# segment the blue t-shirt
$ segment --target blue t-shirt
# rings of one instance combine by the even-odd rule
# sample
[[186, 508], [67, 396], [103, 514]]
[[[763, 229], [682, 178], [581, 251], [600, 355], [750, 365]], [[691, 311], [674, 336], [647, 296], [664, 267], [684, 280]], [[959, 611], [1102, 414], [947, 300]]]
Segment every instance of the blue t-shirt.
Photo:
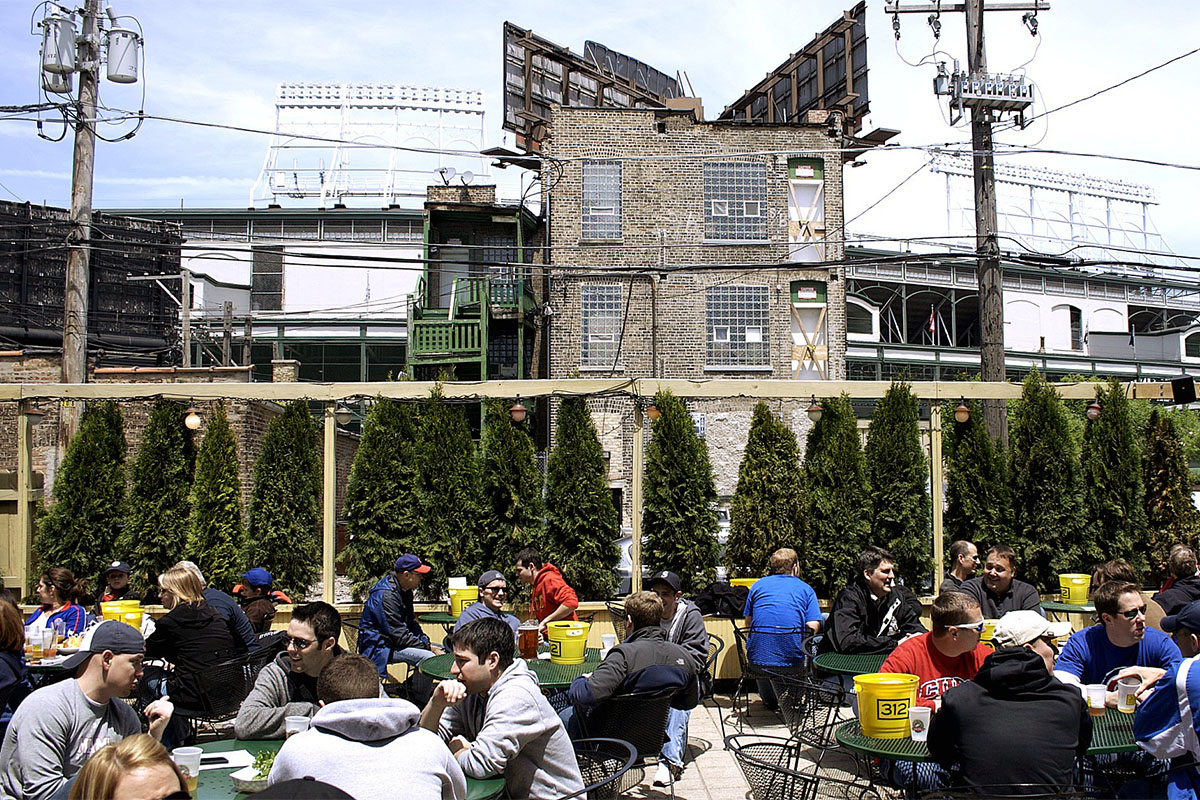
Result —
[[[744, 616], [751, 617], [752, 630], [747, 643], [748, 657], [752, 663], [767, 666], [793, 666], [802, 661], [801, 645], [806, 632], [778, 633], [770, 631], [801, 628], [808, 622], [820, 622], [822, 618], [816, 594], [808, 584], [793, 575], [777, 574], [759, 579], [752, 585], [744, 610]], [[758, 636], [752, 631], [766, 629]]]
[[513, 630], [515, 637], [520, 621], [514, 615], [502, 612], [495, 612], [481, 601], [476, 601], [462, 611], [454, 627], [454, 632], [469, 622], [481, 619], [499, 619], [507, 623]]
[[1156, 629], [1147, 627], [1142, 641], [1130, 647], [1118, 647], [1110, 641], [1102, 624], [1096, 624], [1072, 635], [1055, 664], [1055, 671], [1062, 671], [1074, 675], [1084, 684], [1096, 684], [1104, 682], [1114, 670], [1131, 666], [1145, 666], [1167, 669], [1182, 662], [1182, 655], [1176, 644], [1164, 633]]

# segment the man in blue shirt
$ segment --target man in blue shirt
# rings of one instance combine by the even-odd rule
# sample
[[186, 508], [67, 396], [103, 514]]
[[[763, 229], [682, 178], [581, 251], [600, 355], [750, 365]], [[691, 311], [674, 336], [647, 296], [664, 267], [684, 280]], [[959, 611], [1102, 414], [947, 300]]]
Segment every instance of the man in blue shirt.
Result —
[[489, 570], [481, 574], [477, 583], [479, 590], [479, 600], [464, 609], [460, 615], [454, 628], [455, 632], [464, 625], [478, 619], [493, 618], [502, 620], [512, 628], [515, 636], [520, 622], [514, 615], [502, 612], [502, 607], [508, 598], [508, 587], [505, 575], [497, 570]]
[[[1077, 632], [1069, 639], [1055, 666], [1054, 674], [1062, 681], [1075, 684], [1109, 683], [1124, 667], [1147, 667], [1167, 669], [1178, 665], [1182, 658], [1179, 647], [1163, 632], [1146, 626], [1145, 617], [1147, 606], [1137, 586], [1132, 583], [1111, 581], [1100, 586], [1092, 597], [1100, 623]], [[1116, 691], [1109, 691], [1106, 704], [1111, 708], [1116, 708]]]
[[[1162, 618], [1163, 630], [1170, 632], [1185, 659], [1178, 666], [1169, 668], [1144, 701], [1139, 703], [1134, 716], [1134, 736], [1141, 748], [1158, 759], [1172, 759], [1171, 770], [1167, 777], [1166, 797], [1172, 800], [1195, 800], [1200, 794], [1200, 772], [1196, 765], [1200, 758], [1200, 669], [1196, 668], [1197, 656], [1200, 652], [1200, 599], [1183, 607], [1177, 614]], [[1151, 796], [1150, 786], [1139, 786], [1143, 794]]]
[[[769, 561], [772, 575], [760, 579], [753, 584], [744, 607], [745, 627], [750, 632], [747, 641], [747, 656], [754, 665], [790, 667], [802, 663], [803, 655], [801, 647], [806, 627], [809, 635], [819, 632], [822, 618], [816, 594], [810, 586], [799, 578], [798, 554], [788, 547], [773, 552]], [[758, 685], [760, 696], [766, 705], [774, 707], [778, 702], [769, 681], [759, 680]]]

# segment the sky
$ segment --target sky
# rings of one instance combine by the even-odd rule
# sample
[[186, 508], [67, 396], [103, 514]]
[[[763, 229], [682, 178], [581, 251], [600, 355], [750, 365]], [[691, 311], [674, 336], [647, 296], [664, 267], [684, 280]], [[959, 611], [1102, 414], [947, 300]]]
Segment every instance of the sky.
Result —
[[[816, 0], [724, 2], [576, 2], [330, 3], [324, 0], [118, 0], [116, 13], [136, 17], [146, 35], [143, 80], [130, 87], [102, 81], [101, 101], [113, 109], [137, 109], [142, 102], [149, 115], [271, 131], [276, 85], [290, 81], [374, 82], [481, 89], [486, 93], [487, 145], [501, 144], [502, 24], [507, 19], [579, 54], [589, 38], [669, 73], [685, 72], [711, 118], [854, 4]], [[1090, 154], [1103, 158], [1039, 153], [1005, 154], [1004, 161], [1149, 185], [1155, 190], [1154, 224], [1174, 252], [1200, 255], [1200, 226], [1195, 225], [1192, 204], [1200, 170], [1128, 162], [1132, 158], [1197, 167], [1200, 159], [1186, 144], [1200, 124], [1195, 88], [1200, 62], [1198, 53], [1100, 96], [996, 136], [1000, 143]], [[1200, 5], [1191, 0], [1159, 0], [1151, 5], [1115, 0], [1056, 0], [1038, 15], [1039, 37], [1031, 37], [1017, 12], [986, 13], [988, 66], [994, 72], [1024, 69], [1038, 88], [1035, 114], [1083, 97], [1194, 49], [1200, 41]], [[94, 202], [96, 208], [245, 208], [267, 151], [268, 136], [150, 119], [131, 140], [97, 144]], [[949, 126], [944, 100], [932, 94], [933, 65], [913, 66], [937, 49], [936, 60], [966, 59], [962, 14], [943, 13], [941, 38], [936, 42], [923, 14], [903, 15], [898, 43], [881, 0], [867, 6], [870, 113], [863, 132], [882, 126], [902, 131], [892, 142], [910, 146], [968, 142], [969, 128]], [[939, 236], [947, 229], [945, 177], [922, 170], [926, 151], [899, 149], [866, 154], [864, 167], [845, 172], [846, 215], [851, 233], [898, 237]], [[71, 159], [70, 136], [58, 143], [42, 140], [28, 114], [0, 114], [0, 198], [68, 206]], [[38, 37], [29, 33], [36, 5], [29, 0], [0, 0], [0, 106], [38, 103]], [[515, 194], [510, 170], [500, 174], [502, 194]], [[61, 131], [48, 114], [42, 131], [52, 136]], [[128, 123], [106, 127], [110, 136], [128, 131]]]

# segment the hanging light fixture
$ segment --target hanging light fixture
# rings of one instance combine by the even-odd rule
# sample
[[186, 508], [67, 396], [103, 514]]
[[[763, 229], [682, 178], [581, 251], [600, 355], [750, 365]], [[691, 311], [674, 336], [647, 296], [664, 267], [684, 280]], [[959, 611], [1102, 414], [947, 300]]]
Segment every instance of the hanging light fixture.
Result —
[[823, 415], [823, 408], [817, 401], [814, 394], [811, 398], [810, 406], [807, 409], [807, 414], [810, 420], [815, 423], [820, 421]]
[[344, 426], [348, 424], [353, 417], [353, 415], [350, 409], [344, 405], [338, 405], [335, 410], [334, 415], [337, 424]]
[[652, 421], [657, 420], [661, 417], [661, 413], [654, 402], [652, 400], [646, 408], [647, 415]]
[[1089, 420], [1094, 420], [1098, 418], [1101, 412], [1101, 406], [1097, 397], [1086, 407], [1086, 415]]
[[970, 410], [965, 402], [965, 398], [960, 398], [960, 401], [954, 410], [954, 418], [957, 423], [966, 423], [970, 418]]
[[27, 419], [30, 424], [35, 426], [42, 422], [45, 417], [45, 412], [36, 406], [30, 406], [24, 412]]
[[515, 403], [510, 407], [509, 412], [513, 422], [519, 424], [525, 421], [527, 414], [527, 409], [520, 401], [519, 394]]
[[188, 407], [184, 421], [185, 427], [193, 431], [198, 429], [201, 425], [201, 420], [200, 411], [193, 403]]

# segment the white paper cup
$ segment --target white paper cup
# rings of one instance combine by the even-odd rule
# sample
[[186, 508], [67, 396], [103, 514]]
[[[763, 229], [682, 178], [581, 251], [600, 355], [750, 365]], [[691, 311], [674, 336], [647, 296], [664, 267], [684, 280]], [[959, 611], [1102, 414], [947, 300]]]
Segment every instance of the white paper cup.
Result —
[[602, 649], [608, 650], [615, 646], [617, 639], [616, 634], [605, 633], [601, 635], [602, 643]]
[[919, 706], [914, 704], [909, 707], [909, 720], [910, 736], [913, 741], [925, 741], [927, 736], [932, 714], [932, 709], [924, 706]]
[[1094, 717], [1104, 715], [1106, 710], [1106, 698], [1107, 688], [1105, 684], [1088, 684], [1086, 690], [1086, 695], [1088, 704], [1089, 714]]
[[1134, 713], [1136, 706], [1136, 695], [1138, 687], [1141, 685], [1141, 680], [1136, 677], [1127, 677], [1122, 679], [1117, 683], [1118, 699], [1118, 710], [1125, 713]]
[[310, 726], [310, 718], [306, 716], [299, 715], [295, 716], [285, 716], [285, 738], [289, 738], [294, 734], [308, 730]]

